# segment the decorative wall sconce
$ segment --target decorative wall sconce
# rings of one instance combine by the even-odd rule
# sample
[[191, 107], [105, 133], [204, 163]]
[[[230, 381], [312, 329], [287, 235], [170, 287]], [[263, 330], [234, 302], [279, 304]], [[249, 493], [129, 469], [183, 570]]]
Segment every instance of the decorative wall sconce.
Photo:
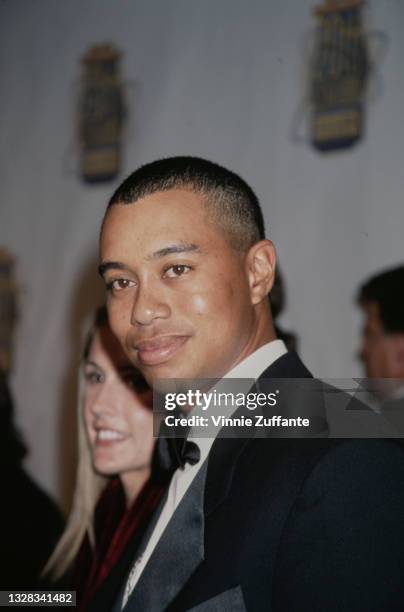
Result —
[[125, 112], [123, 98], [123, 90], [120, 73], [120, 65], [121, 53], [111, 44], [94, 45], [85, 53], [81, 60], [83, 68], [81, 91], [79, 99], [79, 134], [81, 175], [86, 182], [98, 182], [111, 180], [118, 175], [120, 167], [122, 130]]
[[363, 0], [324, 0], [323, 4], [315, 8], [314, 13], [318, 23], [316, 31], [314, 51], [311, 63], [310, 95], [311, 107], [311, 137], [313, 146], [322, 151], [326, 151], [349, 147], [359, 140], [363, 134], [365, 110], [364, 98], [366, 91], [370, 65], [367, 38], [363, 30], [362, 17]]

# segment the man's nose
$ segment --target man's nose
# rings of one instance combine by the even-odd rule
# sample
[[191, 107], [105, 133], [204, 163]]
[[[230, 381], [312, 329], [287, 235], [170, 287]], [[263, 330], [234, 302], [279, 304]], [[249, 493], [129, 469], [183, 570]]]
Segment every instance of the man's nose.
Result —
[[162, 293], [150, 287], [146, 288], [139, 287], [134, 300], [131, 316], [131, 324], [144, 326], [152, 324], [157, 319], [164, 319], [169, 317], [171, 311], [169, 306], [163, 298]]

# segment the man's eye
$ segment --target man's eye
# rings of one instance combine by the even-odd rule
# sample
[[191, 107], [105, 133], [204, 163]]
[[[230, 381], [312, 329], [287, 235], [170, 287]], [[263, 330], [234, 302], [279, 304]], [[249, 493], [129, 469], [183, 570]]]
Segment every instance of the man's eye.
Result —
[[164, 270], [164, 277], [171, 278], [176, 278], [188, 273], [192, 268], [190, 266], [182, 264], [178, 264], [170, 266]]
[[130, 288], [135, 285], [134, 281], [132, 281], [128, 279], [120, 278], [121, 279], [116, 279], [112, 281], [107, 284], [107, 289], [110, 291], [118, 292]]

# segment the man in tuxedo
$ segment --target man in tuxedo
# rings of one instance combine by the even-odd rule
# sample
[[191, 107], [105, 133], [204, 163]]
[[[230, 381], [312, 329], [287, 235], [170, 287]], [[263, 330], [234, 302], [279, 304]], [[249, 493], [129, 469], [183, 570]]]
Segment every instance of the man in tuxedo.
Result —
[[[197, 447], [184, 440], [170, 456], [178, 461], [166, 497], [144, 540], [138, 543], [129, 571], [118, 572], [114, 610], [157, 612], [318, 611], [381, 612], [404, 609], [404, 451], [392, 441], [366, 440], [223, 438], [220, 433], [213, 439], [198, 439]], [[131, 174], [113, 194], [102, 225], [99, 269], [107, 287], [110, 324], [134, 364], [140, 369], [150, 384], [166, 378], [219, 378], [255, 379], [254, 389], [269, 390], [271, 379], [312, 377], [295, 353], [287, 352], [284, 343], [276, 338], [267, 295], [274, 281], [276, 256], [272, 241], [265, 239], [262, 213], [254, 192], [238, 175], [200, 158], [178, 157], [150, 163]]]

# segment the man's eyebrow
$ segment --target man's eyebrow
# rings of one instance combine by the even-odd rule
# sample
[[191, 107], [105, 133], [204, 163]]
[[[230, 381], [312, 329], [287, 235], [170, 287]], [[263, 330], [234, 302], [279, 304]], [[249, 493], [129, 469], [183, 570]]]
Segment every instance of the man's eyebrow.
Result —
[[[179, 244], [171, 245], [158, 250], [145, 257], [146, 261], [163, 258], [168, 255], [192, 252], [201, 252], [201, 248], [197, 245], [192, 243], [181, 243]], [[119, 270], [130, 271], [129, 267], [123, 263], [119, 262], [108, 261], [101, 263], [98, 267], [98, 273], [103, 277], [108, 270], [112, 269]]]
[[130, 270], [129, 269], [125, 264], [118, 262], [109, 261], [101, 263], [98, 267], [98, 271], [99, 275], [103, 277], [106, 271], [110, 269], [126, 270]]
[[182, 244], [177, 244], [162, 248], [156, 251], [146, 258], [148, 260], [154, 259], [158, 259], [172, 254], [177, 254], [191, 252], [202, 252], [199, 246], [195, 244], [181, 243]]

